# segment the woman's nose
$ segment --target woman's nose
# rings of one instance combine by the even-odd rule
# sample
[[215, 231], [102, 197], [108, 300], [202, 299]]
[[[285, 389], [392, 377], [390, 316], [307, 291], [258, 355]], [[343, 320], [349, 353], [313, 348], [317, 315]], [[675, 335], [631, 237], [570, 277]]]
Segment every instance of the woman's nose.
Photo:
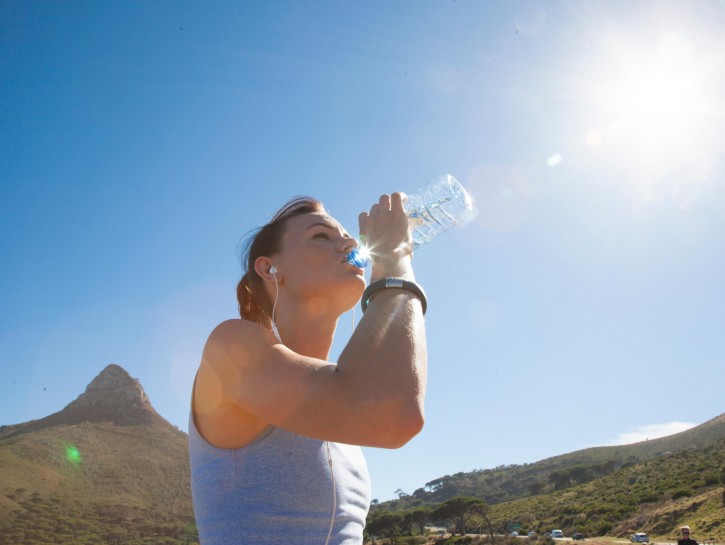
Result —
[[342, 250], [344, 253], [348, 253], [352, 250], [358, 247], [359, 245], [357, 240], [353, 238], [346, 238], [343, 243]]

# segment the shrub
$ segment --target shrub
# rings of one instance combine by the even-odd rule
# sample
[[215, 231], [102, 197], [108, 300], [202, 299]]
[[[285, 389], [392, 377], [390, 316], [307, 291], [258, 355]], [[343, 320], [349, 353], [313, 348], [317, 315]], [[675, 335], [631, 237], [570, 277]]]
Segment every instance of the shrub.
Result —
[[652, 493], [651, 494], [647, 494], [641, 497], [640, 498], [640, 502], [643, 503], [650, 503], [657, 502], [659, 498], [656, 494]]
[[468, 545], [472, 544], [474, 540], [478, 540], [479, 539], [472, 536], [467, 535], [465, 536], [452, 536], [448, 538], [440, 538], [435, 541], [435, 545]]
[[672, 499], [675, 500], [684, 497], [689, 497], [692, 495], [691, 491], [683, 489], [677, 489], [672, 495]]
[[420, 545], [426, 543], [426, 538], [422, 536], [403, 536], [396, 539], [396, 543], [402, 545]]
[[708, 486], [716, 485], [719, 483], [719, 479], [717, 475], [711, 474], [706, 477], [705, 481], [705, 485]]

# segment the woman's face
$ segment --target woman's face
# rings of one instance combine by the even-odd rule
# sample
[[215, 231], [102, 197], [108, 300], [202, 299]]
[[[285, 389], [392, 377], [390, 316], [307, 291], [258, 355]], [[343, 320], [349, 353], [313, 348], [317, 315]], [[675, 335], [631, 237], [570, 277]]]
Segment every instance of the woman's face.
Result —
[[290, 296], [317, 300], [323, 302], [323, 307], [332, 304], [350, 309], [360, 297], [365, 287], [364, 270], [348, 263], [346, 257], [353, 248], [357, 247], [357, 243], [333, 217], [323, 213], [310, 213], [293, 217], [287, 221], [279, 254], [270, 258], [277, 268], [284, 276], [284, 282]]

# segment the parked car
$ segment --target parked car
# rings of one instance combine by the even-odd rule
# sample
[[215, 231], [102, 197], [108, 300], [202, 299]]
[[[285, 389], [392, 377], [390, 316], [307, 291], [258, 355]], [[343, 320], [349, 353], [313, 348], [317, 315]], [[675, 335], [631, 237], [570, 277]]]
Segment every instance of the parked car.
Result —
[[583, 534], [581, 533], [574, 533], [572, 537], [573, 540], [583, 540], [585, 539]]
[[631, 536], [630, 541], [634, 543], [647, 543], [649, 542], [648, 535], [645, 533], [636, 533]]
[[538, 538], [537, 532], [531, 531], [528, 534], [528, 538], [531, 540], [537, 540]]
[[511, 531], [510, 537], [517, 537], [519, 536], [518, 532], [514, 531], [512, 533]]
[[551, 533], [551, 537], [555, 539], [564, 537], [563, 531], [559, 529], [553, 529]]

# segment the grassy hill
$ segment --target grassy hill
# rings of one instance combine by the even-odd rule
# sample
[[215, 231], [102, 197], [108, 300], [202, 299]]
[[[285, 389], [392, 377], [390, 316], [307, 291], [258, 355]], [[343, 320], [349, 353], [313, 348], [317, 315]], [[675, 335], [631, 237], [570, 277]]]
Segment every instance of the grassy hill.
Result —
[[99, 375], [101, 379], [65, 409], [46, 418], [20, 425], [0, 427], [0, 545], [70, 544], [87, 545], [122, 543], [131, 545], [154, 544], [189, 544], [198, 541], [194, 523], [190, 493], [187, 437], [153, 411], [141, 387], [120, 368], [114, 366]]
[[567, 489], [497, 504], [491, 508], [491, 517], [503, 528], [516, 523], [539, 533], [555, 527], [563, 529], [567, 535], [580, 531], [586, 535], [611, 535], [623, 537], [637, 531], [645, 531], [657, 539], [673, 539], [680, 524], [689, 524], [700, 537], [725, 538], [725, 508], [720, 473], [725, 465], [725, 440], [719, 440], [702, 447], [692, 448], [625, 467], [605, 477]]
[[721, 415], [703, 424], [673, 436], [629, 445], [592, 448], [550, 458], [531, 464], [507, 466], [445, 476], [430, 482], [412, 494], [372, 507], [371, 516], [387, 511], [412, 514], [419, 509], [434, 508], [452, 498], [466, 496], [481, 498], [491, 505], [489, 516], [498, 532], [507, 532], [513, 529], [542, 533], [556, 527], [564, 530], [567, 535], [580, 531], [586, 535], [608, 535], [624, 537], [636, 531], [646, 531], [659, 540], [674, 540], [679, 525], [688, 524], [702, 538], [725, 540], [725, 494], [722, 481], [725, 477], [725, 415]]
[[624, 468], [663, 456], [706, 445], [725, 438], [725, 413], [691, 429], [671, 436], [628, 445], [590, 448], [549, 458], [530, 464], [501, 466], [497, 468], [456, 473], [430, 481], [410, 495], [384, 504], [387, 508], [394, 510], [408, 509], [417, 505], [433, 505], [457, 496], [475, 496], [485, 499], [488, 503], [493, 504], [564, 489], [604, 477]]

